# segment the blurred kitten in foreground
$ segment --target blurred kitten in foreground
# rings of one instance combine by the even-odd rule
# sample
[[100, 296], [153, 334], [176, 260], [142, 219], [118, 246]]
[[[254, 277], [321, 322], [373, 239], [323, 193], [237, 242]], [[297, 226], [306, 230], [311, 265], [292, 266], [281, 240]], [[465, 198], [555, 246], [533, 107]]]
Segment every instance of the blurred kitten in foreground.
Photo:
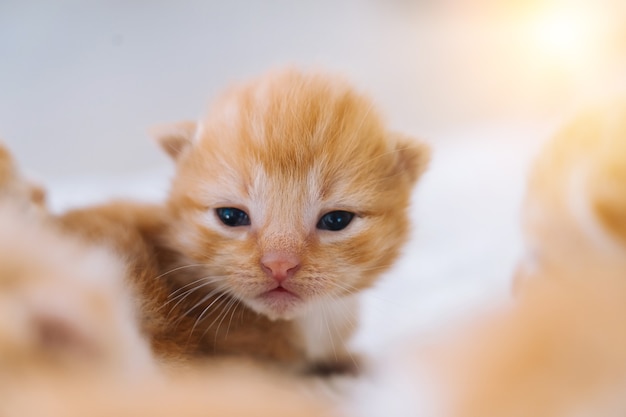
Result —
[[30, 184], [20, 176], [8, 151], [0, 145], [0, 382], [13, 372], [20, 374], [25, 370], [60, 369], [100, 366], [107, 369], [125, 368], [132, 370], [150, 366], [149, 351], [136, 330], [136, 320], [132, 311], [130, 295], [123, 285], [124, 266], [108, 251], [61, 234], [43, 213], [43, 190]]
[[32, 368], [54, 368], [65, 369], [66, 365], [102, 366], [107, 369], [123, 367], [130, 370], [149, 364], [149, 351], [135, 330], [134, 313], [131, 309], [130, 296], [122, 285], [123, 268], [111, 254], [101, 249], [88, 247], [84, 243], [61, 235], [42, 219], [22, 212], [10, 202], [3, 201], [0, 205], [0, 381], [10, 371], [21, 371]]
[[29, 185], [19, 175], [8, 152], [0, 146], [0, 172], [4, 173], [0, 183], [0, 415], [7, 417], [135, 416], [139, 415], [162, 416], [183, 415], [187, 417], [211, 415], [246, 416], [325, 416], [322, 408], [314, 404], [304, 386], [294, 387], [292, 380], [284, 380], [272, 371], [241, 362], [224, 361], [209, 367], [198, 363], [195, 371], [163, 373], [157, 369], [146, 341], [139, 335], [136, 313], [127, 287], [123, 281], [125, 273], [123, 262], [107, 251], [63, 233], [39, 211], [41, 200], [31, 194]]

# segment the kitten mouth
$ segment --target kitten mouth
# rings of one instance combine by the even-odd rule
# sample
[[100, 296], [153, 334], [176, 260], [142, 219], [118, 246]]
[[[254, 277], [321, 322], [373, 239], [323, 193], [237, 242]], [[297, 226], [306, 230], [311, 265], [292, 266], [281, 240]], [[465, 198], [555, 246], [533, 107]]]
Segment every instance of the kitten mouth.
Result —
[[283, 285], [278, 285], [277, 287], [262, 294], [261, 297], [265, 298], [269, 296], [272, 297], [292, 297], [296, 299], [301, 299], [298, 295], [282, 286]]
[[287, 289], [280, 285], [270, 290], [259, 295], [257, 299], [262, 302], [264, 306], [263, 310], [273, 319], [280, 318], [284, 319], [289, 318], [291, 314], [301, 306], [303, 302], [302, 298], [295, 293]]
[[290, 291], [285, 288], [281, 286], [279, 286], [274, 289], [268, 292], [270, 293], [274, 292], [279, 293], [291, 293]]

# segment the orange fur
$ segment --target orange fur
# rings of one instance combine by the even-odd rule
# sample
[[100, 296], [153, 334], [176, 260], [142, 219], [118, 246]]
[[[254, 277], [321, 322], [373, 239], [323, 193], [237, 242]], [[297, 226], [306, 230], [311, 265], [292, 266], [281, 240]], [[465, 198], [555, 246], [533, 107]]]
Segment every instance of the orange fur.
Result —
[[[354, 295], [371, 284], [393, 263], [409, 231], [406, 213], [412, 187], [427, 165], [428, 148], [402, 135], [389, 132], [372, 107], [372, 103], [337, 78], [288, 70], [274, 73], [235, 88], [221, 97], [208, 115], [198, 123], [186, 122], [159, 129], [158, 140], [165, 151], [177, 161], [177, 170], [167, 207], [120, 203], [69, 212], [59, 219], [64, 227], [113, 248], [126, 259], [129, 280], [137, 295], [142, 313], [142, 329], [159, 355], [171, 358], [222, 355], [243, 355], [265, 359], [298, 369], [320, 366], [354, 366], [345, 343], [357, 322]], [[270, 295], [277, 284], [268, 274], [263, 259], [293, 260], [297, 259], [297, 272], [282, 283], [283, 293]], [[345, 230], [334, 232], [315, 228], [320, 216], [337, 209], [355, 213], [355, 218]], [[248, 227], [228, 227], [220, 223], [214, 211], [220, 207], [234, 207], [248, 212], [253, 224]]]
[[[249, 311], [241, 311], [231, 320], [228, 333], [225, 326], [208, 335], [196, 325], [197, 317], [217, 296], [203, 300], [205, 294], [187, 294], [180, 282], [180, 275], [192, 282], [203, 277], [205, 273], [188, 261], [169, 245], [166, 234], [169, 227], [168, 213], [163, 207], [127, 202], [117, 202], [97, 207], [70, 211], [59, 218], [58, 222], [64, 229], [78, 233], [90, 241], [102, 244], [114, 250], [126, 263], [126, 280], [134, 292], [141, 317], [141, 331], [150, 341], [154, 352], [169, 363], [178, 363], [209, 355], [242, 355], [273, 358], [278, 355], [285, 359], [295, 358], [299, 348], [294, 342], [286, 337], [282, 324], [274, 326]], [[223, 319], [225, 313], [221, 310], [209, 311], [205, 319], [210, 322]], [[279, 350], [270, 350], [260, 342], [268, 337], [280, 344]]]
[[[346, 340], [357, 320], [352, 307], [340, 307], [341, 313], [312, 326], [330, 326], [328, 332], [313, 340], [307, 338], [302, 320], [323, 310], [330, 311], [339, 303], [371, 285], [394, 261], [409, 231], [406, 212], [412, 187], [427, 165], [428, 151], [424, 146], [406, 137], [389, 132], [370, 101], [350, 88], [343, 80], [320, 74], [307, 74], [285, 69], [233, 88], [220, 98], [207, 116], [192, 128], [189, 122], [167, 129], [158, 139], [165, 150], [177, 160], [177, 170], [168, 204], [172, 217], [170, 236], [175, 246], [194, 263], [202, 264], [204, 273], [214, 281], [200, 292], [215, 291], [220, 300], [215, 307], [232, 316], [244, 314], [257, 322], [259, 339], [246, 340], [241, 348], [250, 352], [266, 349], [268, 355], [287, 362], [326, 362], [347, 361]], [[297, 261], [297, 272], [280, 284], [289, 294], [270, 294], [277, 284], [262, 266], [267, 256]], [[315, 228], [321, 216], [336, 209], [355, 213], [355, 217], [345, 230], [333, 232]], [[242, 227], [229, 227], [220, 223], [214, 211], [221, 207], [232, 207], [246, 211], [252, 224]], [[229, 342], [218, 333], [219, 325], [210, 317], [201, 321], [200, 327], [213, 339], [214, 350]], [[236, 341], [241, 333], [229, 323], [228, 338]], [[271, 338], [264, 336], [273, 331], [283, 335]], [[290, 344], [289, 357], [282, 352]], [[316, 344], [326, 343], [325, 347], [314, 349]]]

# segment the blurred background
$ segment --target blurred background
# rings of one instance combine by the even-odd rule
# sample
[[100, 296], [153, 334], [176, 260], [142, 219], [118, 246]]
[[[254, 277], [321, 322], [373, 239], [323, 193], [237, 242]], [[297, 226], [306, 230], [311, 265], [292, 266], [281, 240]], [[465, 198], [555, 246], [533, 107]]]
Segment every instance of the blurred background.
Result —
[[[117, 196], [156, 199], [166, 193], [171, 165], [147, 136], [147, 129], [155, 124], [200, 116], [216, 93], [229, 84], [286, 64], [340, 71], [375, 99], [393, 127], [426, 139], [435, 150], [432, 168], [419, 188], [415, 211], [418, 235], [396, 275], [411, 278], [416, 291], [404, 291], [407, 280], [392, 280], [387, 295], [397, 301], [404, 294], [411, 306], [431, 305], [413, 317], [438, 316], [432, 307], [446, 304], [441, 300], [451, 294], [479, 293], [486, 288], [505, 288], [522, 247], [518, 220], [527, 166], [538, 146], [563, 119], [588, 102], [623, 91], [626, 86], [626, 3], [622, 0], [372, 0], [164, 1], [0, 0], [0, 135], [14, 152], [22, 166], [50, 189], [50, 202], [55, 210]], [[397, 317], [406, 316], [406, 306], [399, 301]], [[432, 288], [446, 288], [438, 297]]]
[[265, 1], [227, 0], [155, 1], [1, 0], [0, 5], [0, 134], [21, 158], [45, 177], [90, 172], [127, 172], [150, 168], [163, 162], [145, 134], [152, 124], [199, 116], [214, 95], [230, 83], [285, 64], [325, 68], [342, 72], [376, 99], [395, 127], [437, 141], [447, 133], [487, 124], [542, 123], [590, 96], [624, 85], [626, 73], [626, 2], [615, 0], [439, 0], [365, 0]]

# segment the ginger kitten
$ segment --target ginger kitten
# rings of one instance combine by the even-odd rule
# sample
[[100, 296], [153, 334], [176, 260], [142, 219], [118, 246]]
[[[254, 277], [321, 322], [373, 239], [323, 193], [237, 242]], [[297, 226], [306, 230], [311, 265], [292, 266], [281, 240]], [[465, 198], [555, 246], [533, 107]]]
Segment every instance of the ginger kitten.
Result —
[[[407, 137], [389, 131], [369, 100], [338, 78], [322, 74], [286, 70], [272, 73], [233, 88], [221, 97], [206, 116], [196, 123], [187, 122], [161, 129], [158, 139], [162, 146], [176, 161], [177, 168], [168, 203], [172, 219], [169, 235], [175, 247], [202, 271], [203, 277], [198, 284], [183, 276], [178, 285], [203, 294], [202, 305], [192, 312], [198, 319], [196, 331], [207, 334], [214, 350], [266, 351], [265, 355], [302, 363], [326, 365], [334, 363], [351, 364], [346, 341], [357, 323], [357, 298], [360, 291], [371, 286], [396, 258], [408, 234], [407, 210], [412, 188], [427, 164], [428, 151], [425, 146]], [[240, 313], [254, 322], [258, 339], [238, 341], [239, 325], [236, 318]], [[281, 329], [276, 336], [270, 336], [275, 329]]]

